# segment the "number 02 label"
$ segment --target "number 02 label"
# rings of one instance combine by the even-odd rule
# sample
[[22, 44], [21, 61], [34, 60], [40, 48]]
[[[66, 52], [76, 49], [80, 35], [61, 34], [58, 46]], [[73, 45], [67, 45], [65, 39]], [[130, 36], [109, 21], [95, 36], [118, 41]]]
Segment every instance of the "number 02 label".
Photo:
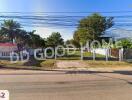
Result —
[[7, 90], [0, 90], [0, 100], [9, 100], [9, 91]]

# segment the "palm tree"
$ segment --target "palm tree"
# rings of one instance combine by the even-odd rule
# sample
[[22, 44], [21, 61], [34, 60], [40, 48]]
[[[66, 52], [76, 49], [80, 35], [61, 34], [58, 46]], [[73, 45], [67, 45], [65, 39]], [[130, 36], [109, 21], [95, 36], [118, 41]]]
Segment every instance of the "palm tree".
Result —
[[15, 38], [17, 33], [17, 29], [20, 29], [21, 28], [19, 23], [15, 21], [11, 20], [4, 20], [4, 24], [3, 22], [1, 26], [3, 27], [1, 29], [6, 33], [4, 34], [8, 34], [8, 36], [11, 42], [14, 43]]

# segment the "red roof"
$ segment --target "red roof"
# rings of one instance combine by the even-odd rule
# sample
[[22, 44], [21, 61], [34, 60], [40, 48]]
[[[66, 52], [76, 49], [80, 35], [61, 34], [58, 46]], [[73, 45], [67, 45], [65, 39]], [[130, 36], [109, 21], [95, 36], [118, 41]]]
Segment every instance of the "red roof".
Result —
[[17, 46], [17, 44], [9, 43], [0, 43], [0, 46]]

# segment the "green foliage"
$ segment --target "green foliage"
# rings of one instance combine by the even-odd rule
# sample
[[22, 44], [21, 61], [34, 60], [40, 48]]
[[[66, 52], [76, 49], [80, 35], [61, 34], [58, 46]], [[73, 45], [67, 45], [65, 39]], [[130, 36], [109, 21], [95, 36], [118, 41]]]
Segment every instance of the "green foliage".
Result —
[[21, 47], [26, 45], [26, 46], [34, 48], [38, 48], [39, 47], [44, 48], [47, 44], [47, 46], [51, 46], [53, 47], [57, 45], [63, 45], [64, 43], [63, 39], [60, 34], [59, 32], [53, 32], [47, 39], [47, 43], [46, 40], [41, 37], [40, 36], [40, 35], [35, 34], [35, 30], [31, 32], [28, 32], [22, 29], [21, 30], [21, 26], [20, 23], [17, 22], [13, 20], [3, 20], [5, 21], [1, 24], [0, 35], [0, 42], [10, 42], [19, 44], [20, 47], [21, 45]]
[[2, 27], [6, 28], [8, 30], [15, 30], [20, 28], [20, 24], [17, 22], [13, 20], [4, 20], [4, 23], [2, 23]]
[[45, 60], [47, 61], [43, 61], [40, 65], [41, 67], [51, 69], [55, 68], [55, 65], [56, 61], [54, 60]]
[[23, 45], [27, 45], [33, 48], [42, 47], [46, 46], [45, 45], [45, 40], [38, 35], [34, 33], [36, 32], [34, 31], [30, 32], [24, 31], [26, 30], [21, 29], [21, 27], [20, 23], [17, 22], [12, 20], [4, 20], [4, 22], [0, 25], [2, 26], [0, 30], [0, 40], [1, 38], [0, 42], [9, 42], [9, 41], [13, 43], [15, 40], [15, 43], [25, 46]]
[[58, 45], [63, 45], [64, 43], [63, 38], [62, 38], [60, 33], [58, 32], [53, 32], [47, 39], [47, 43], [46, 41], [47, 46], [51, 46], [54, 47]]
[[116, 42], [116, 46], [119, 48], [131, 48], [132, 50], [132, 40], [130, 39], [122, 39]]
[[80, 44], [76, 41], [73, 39], [69, 40], [68, 41], [67, 39], [66, 44], [71, 44], [75, 46], [77, 48], [81, 47], [80, 46]]
[[7, 35], [9, 39], [13, 44], [14, 39], [15, 39], [17, 34], [17, 30], [20, 29], [20, 24], [18, 22], [11, 20], [3, 20], [5, 21], [1, 24], [2, 28], [1, 26], [1, 31], [0, 31], [3, 36], [6, 35]]
[[113, 26], [113, 17], [107, 18], [100, 15], [100, 14], [95, 13], [93, 14], [92, 15], [82, 19], [81, 21], [80, 19], [79, 25], [77, 29], [77, 32], [76, 30], [73, 37], [75, 38], [73, 39], [84, 44], [86, 44], [87, 40], [99, 40], [99, 37], [104, 34], [105, 31]]
[[33, 33], [36, 31], [34, 31], [29, 33], [30, 37], [29, 45], [33, 48], [42, 47], [42, 49], [45, 45], [45, 39], [42, 38], [38, 35]]

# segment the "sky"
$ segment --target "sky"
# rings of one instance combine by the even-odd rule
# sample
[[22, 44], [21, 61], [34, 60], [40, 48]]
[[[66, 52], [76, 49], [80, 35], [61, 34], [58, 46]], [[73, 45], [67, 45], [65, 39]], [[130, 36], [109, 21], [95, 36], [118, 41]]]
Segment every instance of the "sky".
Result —
[[[114, 14], [112, 13], [103, 13], [104, 12], [121, 11], [132, 11], [132, 0], [0, 0], [0, 12], [32, 12], [34, 16], [37, 12], [103, 12], [102, 13], [102, 15], [108, 15], [112, 16]], [[49, 36], [52, 32], [60, 32], [63, 37], [65, 40], [70, 39], [72, 38], [73, 34], [76, 29], [75, 27], [67, 28], [60, 27], [62, 28], [56, 27], [57, 28], [49, 27], [31, 27], [25, 26], [24, 28], [28, 30], [36, 30], [36, 34], [38, 34], [43, 37], [45, 38]], [[114, 15], [119, 15], [124, 14], [128, 15], [128, 13], [120, 13]], [[74, 13], [67, 13], [69, 15], [74, 15]], [[81, 13], [75, 13], [77, 15], [81, 15]], [[89, 15], [89, 13], [88, 14], [85, 15]]]

